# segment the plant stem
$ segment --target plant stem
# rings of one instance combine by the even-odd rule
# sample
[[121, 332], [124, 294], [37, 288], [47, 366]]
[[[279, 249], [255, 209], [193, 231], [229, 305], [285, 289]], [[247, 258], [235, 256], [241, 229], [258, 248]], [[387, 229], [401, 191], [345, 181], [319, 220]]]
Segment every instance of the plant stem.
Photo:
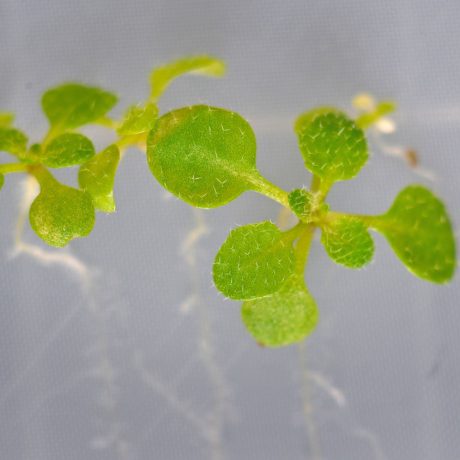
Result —
[[296, 262], [296, 267], [295, 269], [297, 274], [303, 275], [305, 268], [307, 264], [311, 245], [316, 227], [316, 226], [312, 224], [308, 224], [303, 227], [305, 230], [301, 235], [299, 239], [295, 248]]
[[248, 179], [249, 184], [253, 187], [253, 190], [266, 196], [276, 201], [288, 209], [290, 209], [288, 198], [288, 193], [283, 190], [258, 173], [257, 174], [251, 175]]
[[40, 185], [42, 188], [45, 184], [50, 183], [56, 183], [56, 180], [49, 170], [43, 166], [38, 164], [36, 165], [28, 165], [27, 171], [34, 177]]
[[336, 220], [342, 218], [352, 218], [360, 220], [366, 227], [371, 228], [377, 228], [381, 220], [381, 216], [375, 215], [369, 215], [353, 214], [340, 212], [328, 211], [323, 217], [321, 223], [327, 224], [328, 222]]
[[120, 123], [116, 121], [107, 116], [104, 116], [95, 121], [95, 123], [113, 130], [115, 131], [117, 128], [119, 124]]
[[283, 238], [291, 242], [292, 242], [297, 239], [304, 229], [305, 230], [308, 226], [308, 225], [300, 221], [295, 225], [295, 226], [284, 232], [283, 233]]
[[28, 166], [27, 164], [19, 163], [11, 163], [7, 164], [0, 164], [0, 174], [6, 174], [20, 172], [27, 172], [28, 170]]
[[311, 192], [314, 193], [318, 192], [319, 188], [320, 190], [321, 183], [321, 179], [319, 176], [313, 175], [312, 178], [310, 189]]
[[45, 149], [48, 143], [55, 137], [59, 134], [61, 133], [62, 129], [59, 125], [56, 125], [52, 127], [51, 126], [47, 133], [43, 139], [41, 143], [42, 148]]
[[146, 147], [145, 147], [147, 140], [147, 133], [142, 133], [140, 134], [123, 136], [118, 139], [114, 144], [119, 147], [120, 153], [120, 159], [124, 159], [123, 158], [126, 152], [126, 149], [132, 146], [136, 146], [145, 153]]
[[314, 175], [311, 183], [310, 190], [316, 197], [316, 206], [319, 207], [324, 201], [332, 185], [332, 183], [325, 181], [318, 176]]

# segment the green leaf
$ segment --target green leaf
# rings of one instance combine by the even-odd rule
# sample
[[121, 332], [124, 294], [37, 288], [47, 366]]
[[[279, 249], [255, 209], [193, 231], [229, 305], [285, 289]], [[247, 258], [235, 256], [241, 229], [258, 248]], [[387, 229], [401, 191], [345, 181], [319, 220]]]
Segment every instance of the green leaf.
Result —
[[113, 108], [117, 101], [117, 97], [113, 94], [99, 88], [73, 83], [67, 83], [51, 89], [45, 92], [42, 98], [42, 107], [52, 127], [62, 129], [73, 129], [89, 123], [93, 122], [102, 117]]
[[100, 153], [81, 166], [78, 177], [80, 187], [91, 195], [95, 208], [105, 212], [114, 212], [116, 207], [113, 196], [113, 190], [116, 171], [120, 160], [120, 153], [117, 145], [111, 145]]
[[355, 218], [343, 217], [332, 221], [323, 226], [321, 240], [329, 256], [338, 264], [344, 265], [349, 268], [360, 268], [369, 263], [372, 259], [374, 251], [374, 244], [372, 238], [363, 222]]
[[11, 125], [14, 121], [14, 114], [7, 112], [0, 112], [0, 127], [6, 127], [11, 126]]
[[244, 302], [242, 306], [242, 319], [246, 327], [257, 342], [264, 346], [277, 347], [289, 345], [303, 340], [317, 326], [319, 314], [316, 303], [300, 277], [293, 276], [283, 285], [279, 291], [267, 297], [257, 299]]
[[432, 192], [422, 186], [413, 185], [404, 189], [399, 193], [388, 212], [382, 216], [375, 218], [374, 223], [376, 229], [383, 233], [398, 256], [411, 273], [419, 277], [435, 283], [443, 283], [449, 281], [453, 276], [457, 263], [455, 241], [451, 224], [444, 205]]
[[4, 184], [5, 178], [3, 174], [0, 174], [0, 190], [2, 189]]
[[322, 106], [324, 107], [319, 107], [308, 111], [303, 113], [296, 118], [294, 125], [294, 130], [298, 135], [309, 126], [314, 119], [319, 115], [331, 113], [343, 115], [345, 114], [335, 107], [326, 106]]
[[24, 153], [27, 148], [27, 144], [28, 140], [25, 134], [18, 130], [14, 128], [10, 128], [5, 126], [0, 126], [0, 151], [5, 151], [18, 156]]
[[166, 114], [159, 119], [147, 140], [147, 158], [152, 173], [165, 188], [183, 200], [197, 207], [210, 208], [223, 205], [239, 196], [242, 192], [254, 188], [252, 184], [260, 176], [256, 168], [256, 143], [254, 134], [249, 124], [238, 114], [222, 109], [201, 105], [178, 109]]
[[239, 227], [231, 231], [227, 239], [218, 252], [213, 267], [213, 276], [215, 285], [225, 296], [235, 300], [246, 300], [266, 296], [278, 290], [286, 279], [293, 273], [295, 263], [292, 242], [284, 236], [277, 226], [270, 222], [263, 222]]
[[51, 246], [62, 247], [66, 245], [74, 238], [87, 236], [91, 231], [95, 222], [95, 212], [91, 197], [88, 193], [59, 183], [46, 169], [41, 169], [35, 174], [40, 183], [40, 192], [31, 205], [29, 215], [31, 226], [38, 236]]
[[313, 200], [314, 198], [312, 193], [304, 189], [296, 189], [288, 194], [289, 205], [291, 209], [296, 215], [299, 219], [305, 222], [311, 222], [311, 216]]
[[178, 60], [153, 70], [150, 76], [151, 94], [151, 99], [155, 101], [160, 97], [174, 79], [186, 73], [190, 73], [199, 74], [216, 77], [222, 76], [225, 72], [225, 65], [223, 61], [213, 57], [204, 55], [204, 56], [189, 57]]
[[82, 164], [94, 156], [95, 150], [91, 140], [79, 133], [65, 133], [58, 136], [49, 143], [41, 154], [41, 162], [47, 166], [54, 168], [62, 168]]
[[126, 113], [123, 121], [121, 125], [116, 131], [121, 135], [135, 135], [150, 131], [153, 128], [158, 117], [158, 107], [153, 103], [148, 103], [144, 106], [131, 106]]
[[357, 174], [367, 161], [368, 157], [367, 144], [362, 129], [358, 128], [354, 122], [341, 113], [332, 112], [315, 114], [309, 123], [305, 123], [298, 133], [299, 146], [307, 169], [317, 176], [329, 182], [351, 179]]

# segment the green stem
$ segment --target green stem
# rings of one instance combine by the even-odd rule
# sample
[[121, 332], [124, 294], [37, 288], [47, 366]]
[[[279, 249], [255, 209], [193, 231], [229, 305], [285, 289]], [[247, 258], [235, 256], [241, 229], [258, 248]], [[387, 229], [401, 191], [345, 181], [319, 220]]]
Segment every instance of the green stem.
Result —
[[332, 183], [321, 179], [319, 176], [313, 175], [310, 190], [316, 197], [315, 204], [318, 208], [324, 201], [327, 196], [332, 185]]
[[39, 183], [41, 188], [42, 187], [49, 183], [56, 182], [56, 180], [52, 174], [48, 171], [48, 169], [41, 165], [29, 165], [28, 168], [28, 172], [35, 177], [35, 178]]
[[330, 211], [325, 214], [319, 224], [327, 224], [332, 221], [342, 218], [354, 218], [360, 220], [366, 227], [371, 228], [378, 228], [379, 224], [381, 220], [381, 216], [377, 215], [367, 215], [355, 214], [339, 212]]
[[125, 149], [131, 146], [136, 146], [140, 147], [145, 145], [147, 141], [147, 133], [140, 133], [142, 134], [129, 135], [120, 137], [115, 143], [119, 148], [123, 157]]
[[59, 125], [54, 125], [56, 126], [50, 127], [50, 128], [42, 141], [41, 145], [43, 149], [44, 150], [50, 141], [59, 134], [61, 133], [62, 129]]
[[253, 190], [266, 196], [276, 201], [288, 209], [290, 209], [288, 198], [288, 193], [283, 190], [258, 173], [257, 174], [251, 175], [248, 179], [249, 184], [251, 185]]
[[0, 174], [6, 174], [20, 172], [27, 172], [29, 167], [25, 164], [21, 163], [11, 163], [9, 164], [0, 164]]
[[311, 245], [313, 240], [314, 233], [316, 228], [314, 224], [309, 224], [304, 226], [305, 231], [301, 235], [299, 239], [295, 248], [296, 262], [296, 266], [295, 270], [298, 275], [303, 275], [305, 268], [307, 264]]
[[283, 233], [283, 238], [288, 241], [292, 243], [293, 241], [297, 239], [304, 229], [305, 230], [308, 226], [308, 225], [300, 221], [295, 225], [295, 226], [284, 232]]
[[103, 126], [113, 130], [116, 131], [120, 123], [114, 120], [107, 116], [103, 116], [95, 121], [95, 123], [101, 126]]
[[310, 191], [313, 193], [317, 193], [319, 190], [321, 186], [321, 179], [319, 176], [313, 175], [310, 187]]

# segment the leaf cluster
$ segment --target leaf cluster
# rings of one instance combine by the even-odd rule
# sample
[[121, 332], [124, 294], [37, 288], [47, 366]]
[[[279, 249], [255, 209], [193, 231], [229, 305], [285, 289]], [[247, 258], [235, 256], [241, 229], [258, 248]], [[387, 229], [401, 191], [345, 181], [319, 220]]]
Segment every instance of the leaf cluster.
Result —
[[[353, 118], [337, 108], [324, 106], [302, 113], [293, 125], [305, 167], [312, 175], [310, 187], [284, 191], [262, 175], [256, 164], [256, 138], [250, 124], [240, 115], [230, 110], [204, 105], [179, 108], [160, 115], [157, 101], [174, 79], [187, 72], [220, 77], [226, 70], [223, 62], [210, 56], [197, 56], [176, 61], [153, 70], [150, 76], [150, 94], [146, 101], [128, 107], [120, 121], [108, 115], [117, 102], [117, 95], [102, 89], [75, 83], [67, 83], [46, 91], [42, 98], [42, 109], [49, 122], [49, 130], [40, 142], [30, 144], [26, 134], [14, 126], [14, 117], [8, 113], [0, 113], [0, 150], [14, 156], [15, 162], [0, 164], [0, 189], [3, 185], [5, 174], [23, 172], [36, 179], [41, 190], [31, 205], [29, 215], [31, 227], [48, 245], [63, 247], [75, 238], [87, 236], [93, 229], [96, 211], [115, 212], [114, 186], [117, 170], [126, 149], [131, 146], [145, 147], [148, 166], [152, 174], [165, 189], [194, 207], [211, 208], [225, 205], [247, 191], [254, 191], [269, 197], [291, 211], [298, 219], [298, 223], [285, 232], [268, 220], [234, 228], [217, 253], [213, 267], [214, 284], [225, 297], [242, 302], [242, 321], [258, 343], [274, 347], [288, 345], [304, 339], [318, 323], [318, 308], [305, 283], [304, 273], [312, 240], [317, 229], [321, 232], [321, 242], [330, 258], [336, 263], [356, 270], [371, 263], [374, 253], [373, 231], [383, 234], [402, 263], [416, 276], [435, 283], [444, 283], [452, 279], [456, 266], [456, 248], [450, 219], [441, 200], [423, 185], [410, 185], [400, 192], [386, 212], [373, 216], [332, 211], [325, 200], [335, 182], [353, 179], [367, 163], [369, 150], [364, 131], [394, 109], [394, 104], [382, 101], [374, 111]], [[79, 130], [87, 124], [98, 124], [114, 130], [119, 138], [100, 152], [96, 152], [92, 141]], [[50, 170], [78, 166], [78, 188], [59, 183]]]

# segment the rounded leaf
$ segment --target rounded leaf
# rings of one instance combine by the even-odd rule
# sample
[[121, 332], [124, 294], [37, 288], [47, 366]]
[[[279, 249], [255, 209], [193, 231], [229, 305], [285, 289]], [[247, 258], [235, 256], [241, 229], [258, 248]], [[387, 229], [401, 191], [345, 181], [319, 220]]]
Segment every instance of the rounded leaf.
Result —
[[208, 208], [220, 206], [229, 202], [251, 187], [250, 181], [259, 176], [255, 166], [256, 158], [256, 143], [254, 134], [249, 124], [238, 114], [222, 109], [201, 105], [175, 110], [166, 114], [159, 119], [147, 139], [147, 158], [152, 173], [167, 190], [183, 200], [197, 207]]
[[68, 242], [74, 238], [87, 236], [91, 231], [95, 222], [95, 212], [91, 197], [87, 192], [81, 191], [61, 184], [50, 176], [46, 175], [39, 178], [41, 190], [39, 194], [35, 199], [30, 207], [29, 216], [32, 229], [36, 232], [38, 236], [51, 246], [62, 247], [68, 244]]
[[27, 146], [28, 139], [26, 135], [19, 130], [5, 126], [0, 126], [0, 151], [4, 151], [18, 156], [25, 153]]
[[297, 277], [293, 277], [286, 282], [278, 292], [266, 297], [244, 302], [242, 306], [242, 319], [246, 327], [257, 342], [265, 346], [274, 347], [286, 346], [300, 341], [313, 331], [318, 322], [319, 314], [315, 301], [307, 289], [303, 281]]
[[311, 172], [329, 182], [351, 179], [359, 172], [368, 159], [368, 149], [363, 131], [350, 119], [340, 112], [318, 113], [298, 133], [299, 146], [307, 168]]
[[374, 251], [374, 242], [365, 225], [360, 220], [346, 217], [330, 222], [322, 228], [322, 235], [321, 240], [329, 256], [338, 264], [344, 265], [349, 268], [360, 268], [369, 263], [372, 259]]
[[453, 276], [457, 264], [455, 240], [450, 220], [444, 205], [431, 191], [422, 186], [413, 185], [404, 189], [399, 193], [388, 212], [384, 215], [377, 218], [375, 228], [383, 233], [398, 256], [407, 268], [416, 276], [437, 283], [443, 283], [449, 281]]
[[62, 129], [73, 129], [92, 122], [104, 116], [117, 102], [117, 98], [114, 94], [98, 88], [74, 83], [67, 83], [51, 89], [45, 92], [42, 98], [42, 107], [52, 127], [58, 127]]
[[62, 168], [81, 164], [87, 161], [95, 154], [95, 150], [93, 144], [90, 139], [79, 133], [65, 133], [58, 136], [49, 143], [41, 154], [41, 162], [45, 165], [52, 168]]
[[215, 285], [225, 296], [235, 300], [246, 300], [266, 296], [278, 290], [284, 282], [294, 272], [294, 253], [291, 242], [285, 238], [282, 232], [272, 222], [263, 222], [239, 227], [231, 231], [227, 239], [218, 252], [213, 267], [213, 276]]
[[115, 176], [120, 159], [120, 153], [117, 145], [111, 145], [100, 153], [96, 155], [80, 167], [78, 178], [80, 187], [91, 195], [95, 208], [105, 212], [111, 212], [115, 211], [115, 204], [113, 196], [113, 191]]
[[132, 106], [127, 112], [121, 125], [116, 131], [122, 136], [139, 134], [150, 131], [153, 128], [158, 117], [158, 107], [153, 103], [149, 103], [144, 106]]
[[304, 189], [296, 189], [289, 193], [288, 197], [289, 205], [291, 209], [296, 215], [299, 219], [305, 222], [311, 222], [311, 213], [312, 209], [313, 197], [312, 193]]

